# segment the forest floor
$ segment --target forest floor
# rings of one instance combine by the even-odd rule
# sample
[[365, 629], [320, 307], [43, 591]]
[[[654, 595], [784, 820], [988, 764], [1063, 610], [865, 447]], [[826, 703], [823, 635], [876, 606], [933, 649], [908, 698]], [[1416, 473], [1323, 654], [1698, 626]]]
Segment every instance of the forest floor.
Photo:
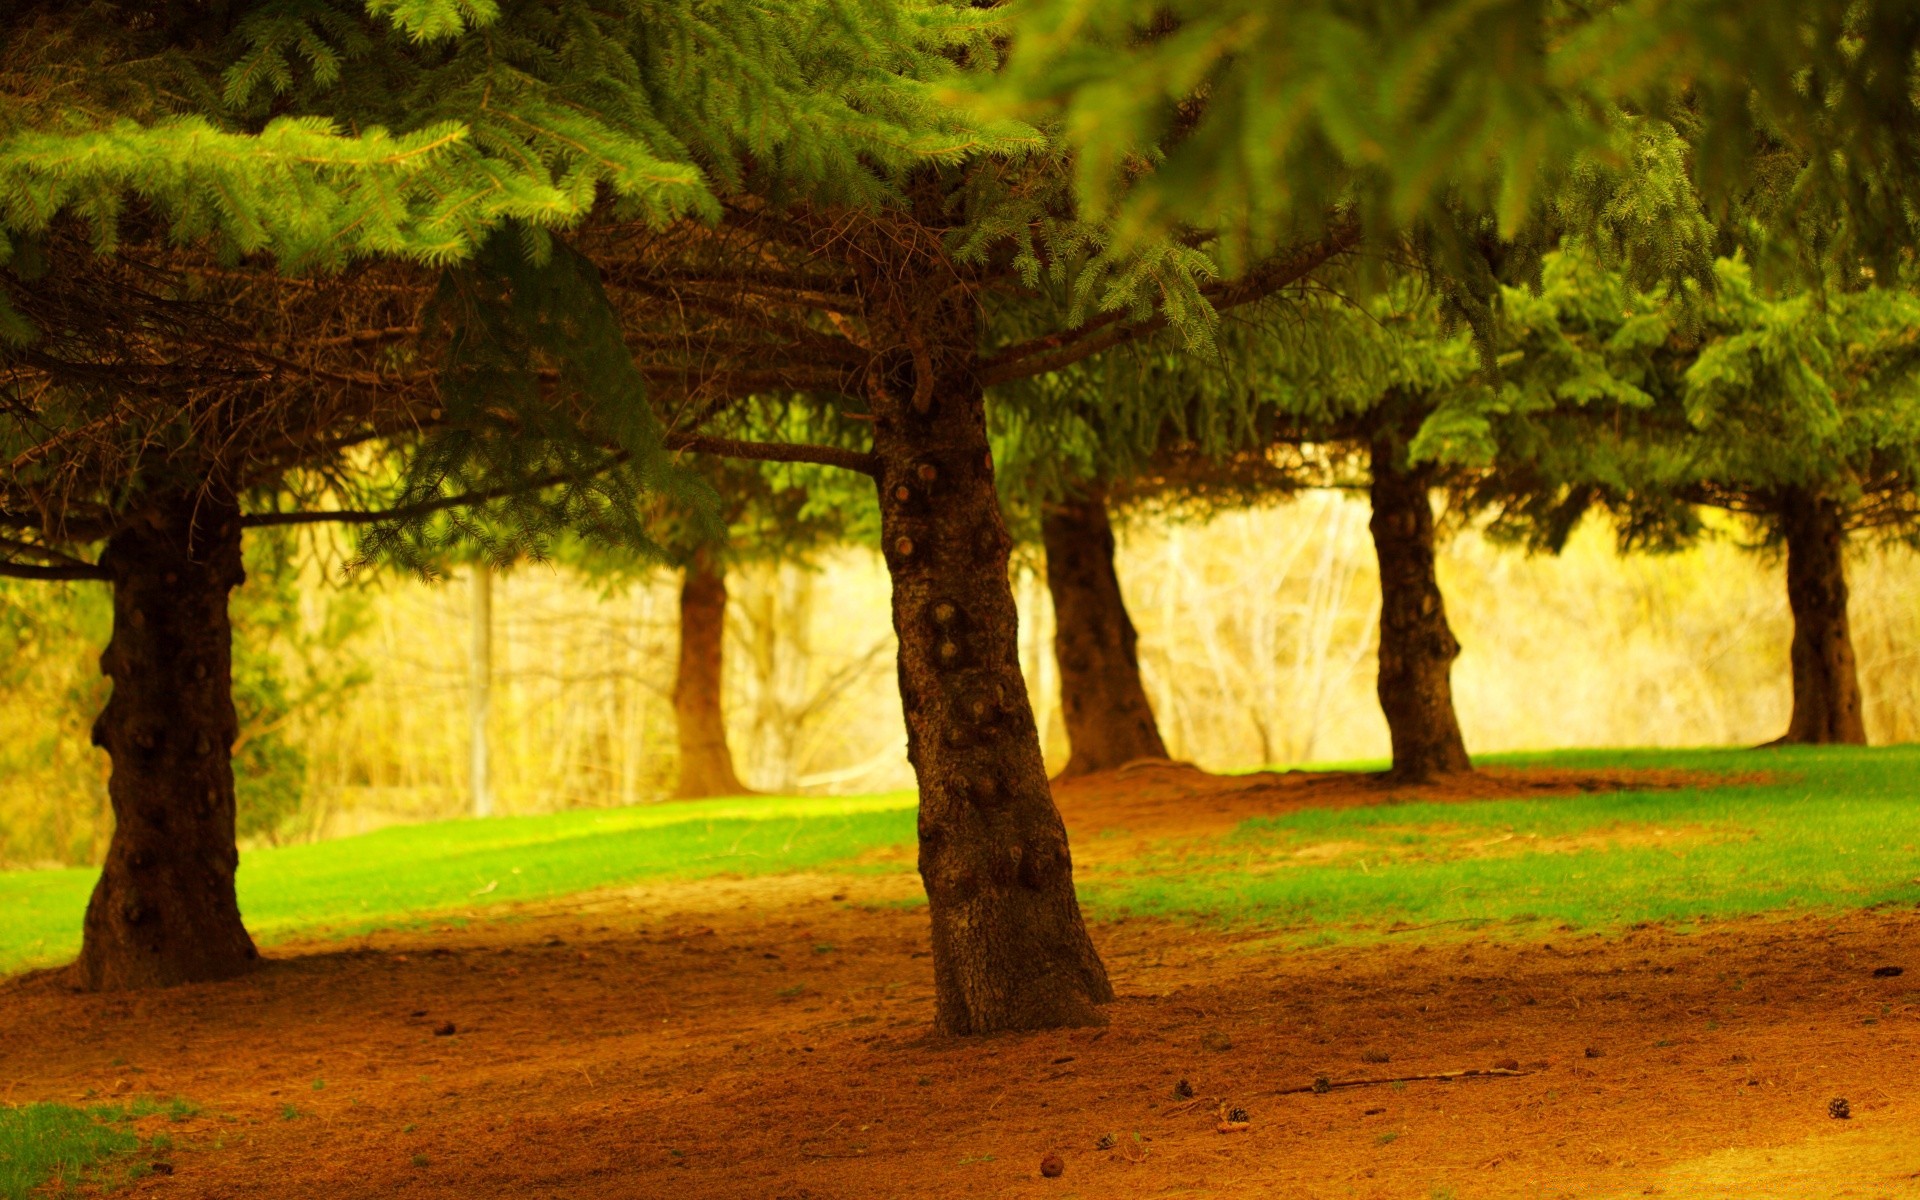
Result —
[[[479, 911], [463, 923], [280, 942], [264, 969], [240, 981], [139, 995], [79, 996], [44, 974], [0, 987], [0, 1101], [131, 1105], [147, 1147], [80, 1188], [167, 1197], [872, 1200], [897, 1197], [1113, 1198], [1191, 1195], [1339, 1197], [1920, 1197], [1920, 915], [1909, 901], [1809, 915], [1764, 915], [1591, 931], [1534, 919], [1405, 921], [1319, 946], [1299, 928], [1093, 909], [1092, 931], [1120, 993], [1104, 1028], [967, 1039], [933, 1038], [926, 920], [915, 877], [883, 851], [857, 869], [657, 881]], [[1278, 821], [1288, 859], [1343, 862], [1362, 881], [1393, 872], [1352, 863], [1400, 829], [1412, 854], [1464, 854], [1433, 810], [1698, 781], [1566, 769], [1497, 771], [1449, 793], [1406, 797], [1354, 776], [1212, 776], [1153, 766], [1061, 787], [1060, 799], [1084, 874], [1112, 889], [1140, 855], [1225, 855], [1247, 889], [1261, 878], [1239, 843]], [[1605, 824], [1606, 850], [1588, 821], [1561, 834], [1537, 820], [1522, 837], [1528, 857], [1593, 866], [1600, 855], [1653, 853], [1677, 872], [1719, 843], [1675, 825]], [[1300, 1092], [1320, 1076], [1335, 1083], [1497, 1068], [1508, 1073]], [[1499, 867], [1512, 843], [1463, 818], [1473, 861]], [[1220, 1106], [1245, 1108], [1248, 1128], [1219, 1133]], [[1046, 1154], [1064, 1161], [1063, 1176], [1041, 1177]]]

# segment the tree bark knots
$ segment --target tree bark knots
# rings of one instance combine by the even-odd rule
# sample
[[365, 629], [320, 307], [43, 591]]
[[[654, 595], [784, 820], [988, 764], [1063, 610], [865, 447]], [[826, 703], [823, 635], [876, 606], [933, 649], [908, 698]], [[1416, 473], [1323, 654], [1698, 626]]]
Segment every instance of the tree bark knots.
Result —
[[680, 595], [680, 643], [674, 699], [679, 751], [677, 798], [700, 798], [743, 795], [749, 793], [736, 774], [728, 742], [723, 709], [724, 630], [728, 596], [724, 573], [704, 547], [695, 551], [686, 568]]
[[909, 752], [919, 787], [919, 867], [930, 905], [938, 1030], [952, 1035], [1091, 1024], [1104, 1020], [1097, 1007], [1114, 995], [1078, 907], [1065, 828], [1054, 805], [1018, 660], [1017, 617], [1007, 569], [1011, 543], [997, 503], [970, 313], [948, 320], [946, 344], [917, 350], [898, 376], [873, 383], [884, 555], [889, 570]]
[[1792, 488], [1782, 497], [1781, 521], [1787, 552], [1787, 592], [1794, 625], [1791, 653], [1793, 703], [1788, 732], [1774, 744], [1867, 744], [1862, 699], [1850, 629], [1844, 555], [1847, 534], [1844, 513], [1839, 503]]
[[243, 581], [239, 505], [231, 496], [205, 492], [168, 496], [140, 521], [112, 536], [100, 563], [112, 580], [114, 629], [100, 666], [113, 682], [111, 697], [95, 724], [92, 738], [111, 758], [109, 795], [116, 822], [102, 871], [88, 906], [76, 976], [85, 987], [98, 990], [155, 987], [233, 977], [254, 966], [258, 954], [242, 923], [235, 891], [235, 797], [230, 751], [239, 727], [231, 693], [230, 591]]
[[1379, 564], [1381, 595], [1377, 691], [1390, 731], [1394, 778], [1413, 782], [1472, 769], [1453, 705], [1449, 670], [1460, 649], [1448, 623], [1435, 569], [1435, 534], [1426, 470], [1401, 466], [1393, 441], [1382, 438], [1372, 444], [1371, 531]]
[[1056, 657], [1061, 672], [1061, 699], [1071, 750], [1062, 778], [1114, 769], [1139, 759], [1165, 759], [1168, 754], [1139, 674], [1136, 634], [1121, 593], [1114, 562], [1115, 542], [1103, 495], [1092, 493], [1047, 506], [1042, 516], [1048, 583], [1055, 609]]

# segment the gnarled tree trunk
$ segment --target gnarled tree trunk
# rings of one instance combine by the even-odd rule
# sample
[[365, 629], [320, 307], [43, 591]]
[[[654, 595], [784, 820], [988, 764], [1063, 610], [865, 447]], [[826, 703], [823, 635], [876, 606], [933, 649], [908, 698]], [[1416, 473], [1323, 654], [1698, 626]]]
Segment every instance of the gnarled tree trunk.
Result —
[[1114, 562], [1115, 541], [1102, 493], [1094, 491], [1047, 506], [1041, 514], [1048, 583], [1055, 610], [1055, 649], [1061, 676], [1061, 698], [1071, 751], [1062, 778], [1113, 769], [1135, 760], [1167, 758], [1167, 752], [1141, 680], [1136, 648], [1137, 636], [1121, 594]]
[[680, 644], [674, 698], [679, 750], [678, 798], [699, 798], [745, 795], [748, 791], [737, 776], [728, 744], [722, 703], [724, 632], [728, 596], [724, 573], [705, 547], [696, 550], [685, 569], [680, 596]]
[[1018, 664], [1017, 615], [1007, 570], [1011, 542], [998, 507], [980, 383], [974, 373], [976, 332], [969, 300], [954, 299], [942, 325], [916, 331], [946, 339], [914, 356], [900, 350], [888, 379], [873, 384], [884, 558], [889, 569], [909, 753], [919, 786], [919, 865], [931, 912], [937, 1029], [952, 1035], [1097, 1023], [1113, 991], [1077, 907], [1066, 831], [1051, 796], [1034, 719]]
[[86, 912], [77, 979], [91, 989], [144, 988], [227, 978], [247, 971], [258, 955], [242, 923], [236, 897], [235, 792], [229, 751], [238, 732], [232, 694], [228, 593], [243, 581], [239, 506], [232, 496], [181, 494], [165, 497], [139, 522], [113, 535], [100, 562], [111, 578], [114, 601], [113, 633], [100, 665], [113, 682], [112, 696], [94, 725], [93, 739], [111, 758], [109, 794], [116, 821], [103, 869]]
[[1450, 668], [1460, 649], [1448, 623], [1435, 569], [1435, 538], [1427, 471], [1402, 465], [1394, 440], [1382, 436], [1371, 445], [1371, 530], [1379, 565], [1381, 596], [1377, 691], [1390, 731], [1394, 778], [1415, 782], [1472, 769], [1451, 699]]
[[1842, 505], [1800, 489], [1788, 489], [1781, 498], [1781, 524], [1786, 546], [1787, 591], [1794, 624], [1791, 657], [1793, 705], [1788, 731], [1776, 744], [1867, 744], [1862, 699], [1850, 630], [1844, 556], [1847, 533]]

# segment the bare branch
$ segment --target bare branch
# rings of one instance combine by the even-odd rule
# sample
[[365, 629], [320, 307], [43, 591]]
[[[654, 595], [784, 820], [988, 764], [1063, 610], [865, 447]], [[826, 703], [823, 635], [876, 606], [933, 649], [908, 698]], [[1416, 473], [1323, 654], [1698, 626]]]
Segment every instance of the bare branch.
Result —
[[799, 462], [844, 468], [869, 476], [876, 476], [880, 467], [878, 458], [870, 453], [823, 445], [755, 442], [711, 436], [682, 434], [668, 436], [668, 448], [724, 457], [777, 462]]
[[0, 577], [40, 581], [107, 581], [111, 578], [105, 570], [93, 564], [77, 563], [73, 565], [39, 566], [0, 560]]
[[384, 510], [321, 510], [248, 514], [242, 517], [242, 525], [247, 528], [328, 523], [369, 524], [391, 520], [401, 520], [456, 508], [480, 504], [592, 477], [621, 464], [631, 456], [621, 451], [599, 467], [585, 474], [557, 473], [517, 484], [431, 500]]

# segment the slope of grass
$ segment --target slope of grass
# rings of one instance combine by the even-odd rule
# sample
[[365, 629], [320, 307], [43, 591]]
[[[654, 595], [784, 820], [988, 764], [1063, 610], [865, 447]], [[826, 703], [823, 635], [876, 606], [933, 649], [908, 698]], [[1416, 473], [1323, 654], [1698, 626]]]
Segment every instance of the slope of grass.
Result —
[[[238, 878], [239, 900], [248, 927], [263, 945], [303, 931], [328, 930], [345, 933], [421, 919], [432, 914], [548, 898], [616, 884], [734, 875], [748, 876], [814, 868], [913, 840], [912, 794], [898, 794], [849, 798], [754, 797], [732, 800], [666, 803], [625, 809], [579, 810], [541, 816], [399, 826], [336, 841], [254, 850], [243, 855]], [[0, 972], [64, 961], [77, 952], [81, 918], [97, 872], [88, 869], [0, 872]]]
[[1169, 845], [1137, 863], [1086, 879], [1081, 892], [1095, 910], [1192, 918], [1229, 925], [1288, 929], [1319, 940], [1446, 923], [1476, 928], [1489, 923], [1607, 926], [1920, 901], [1920, 746], [1874, 749], [1798, 748], [1764, 751], [1575, 752], [1500, 757], [1492, 761], [1573, 768], [1642, 767], [1767, 774], [1766, 782], [1718, 788], [1612, 793], [1457, 804], [1412, 803], [1295, 813], [1245, 822], [1226, 838]]
[[[1096, 917], [1133, 913], [1280, 930], [1304, 940], [1384, 935], [1409, 926], [1553, 923], [1605, 928], [1649, 920], [1684, 921], [1778, 910], [1821, 911], [1920, 898], [1920, 746], [1877, 749], [1793, 749], [1770, 751], [1588, 751], [1500, 757], [1492, 761], [1574, 768], [1678, 768], [1770, 775], [1766, 782], [1735, 786], [1446, 804], [1413, 803], [1302, 812], [1248, 821], [1225, 836], [1159, 842], [1130, 863], [1080, 871], [1081, 894]], [[810, 870], [865, 871], [859, 856], [915, 838], [911, 794], [845, 799], [753, 798], [398, 827], [339, 841], [248, 852], [238, 877], [243, 914], [263, 944], [314, 930], [345, 933], [624, 883]], [[93, 871], [0, 872], [0, 971], [64, 960], [74, 953]]]

